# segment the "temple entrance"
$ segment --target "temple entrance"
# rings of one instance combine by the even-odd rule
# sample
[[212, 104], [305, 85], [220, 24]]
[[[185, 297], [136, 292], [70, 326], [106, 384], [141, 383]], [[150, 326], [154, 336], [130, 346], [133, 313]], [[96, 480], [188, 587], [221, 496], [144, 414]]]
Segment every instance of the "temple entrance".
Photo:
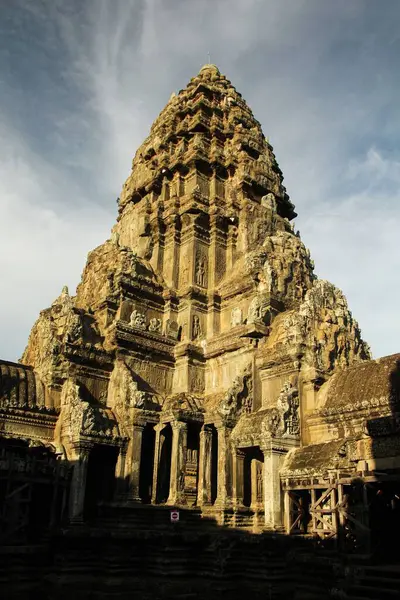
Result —
[[243, 502], [244, 506], [254, 509], [263, 508], [263, 477], [264, 457], [262, 451], [257, 447], [252, 447], [244, 450], [243, 471]]
[[212, 432], [211, 449], [211, 504], [214, 504], [216, 500], [218, 491], [218, 434], [217, 430], [213, 424], [211, 427]]
[[116, 483], [115, 472], [119, 450], [118, 447], [111, 446], [95, 445], [91, 451], [89, 456], [85, 495], [85, 519], [94, 519], [97, 515], [97, 507], [99, 503], [109, 502], [113, 499]]
[[154, 466], [155, 436], [154, 425], [147, 423], [143, 430], [142, 439], [139, 485], [139, 495], [143, 503], [150, 503], [152, 495], [153, 472]]
[[172, 429], [170, 424], [168, 423], [160, 433], [160, 455], [158, 470], [157, 492], [156, 499], [156, 503], [164, 503], [168, 500], [170, 485], [171, 461], [172, 445]]

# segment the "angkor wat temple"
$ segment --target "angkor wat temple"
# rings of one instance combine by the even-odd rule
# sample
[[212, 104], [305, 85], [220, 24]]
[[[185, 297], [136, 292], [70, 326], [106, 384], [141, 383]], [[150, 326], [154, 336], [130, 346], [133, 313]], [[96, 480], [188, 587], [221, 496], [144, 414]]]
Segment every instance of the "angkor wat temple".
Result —
[[188, 519], [198, 516], [198, 527], [209, 521], [222, 530], [231, 528], [256, 535], [273, 531], [276, 535], [308, 537], [323, 545], [329, 539], [340, 550], [369, 556], [399, 534], [400, 460], [400, 354], [373, 360], [342, 292], [329, 282], [317, 279], [309, 252], [290, 222], [297, 216], [283, 184], [283, 177], [270, 145], [244, 99], [215, 65], [205, 65], [183, 90], [172, 96], [136, 154], [118, 202], [118, 217], [110, 238], [90, 253], [74, 297], [65, 287], [51, 306], [41, 312], [19, 363], [0, 362], [1, 482], [1, 543], [37, 541], [43, 532], [60, 527], [83, 531], [104, 525], [119, 530], [135, 514], [170, 514], [163, 507], [180, 508]]

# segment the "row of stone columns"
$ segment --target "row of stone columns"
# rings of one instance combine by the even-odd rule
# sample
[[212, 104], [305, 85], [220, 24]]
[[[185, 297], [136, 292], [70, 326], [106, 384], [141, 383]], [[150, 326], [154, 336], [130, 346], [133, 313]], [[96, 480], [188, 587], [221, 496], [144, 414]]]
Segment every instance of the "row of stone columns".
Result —
[[[217, 461], [217, 495], [214, 506], [222, 510], [226, 508], [240, 509], [243, 505], [244, 452], [237, 448], [230, 449], [230, 428], [224, 425], [217, 425], [218, 452]], [[132, 436], [127, 448], [121, 448], [116, 470], [118, 499], [123, 500], [140, 501], [139, 490], [143, 433], [145, 424], [133, 424]], [[281, 490], [279, 471], [282, 457], [287, 450], [275, 447], [272, 443], [262, 449], [264, 457], [263, 483], [265, 526], [276, 529], [282, 526], [282, 513]], [[172, 435], [171, 460], [169, 493], [167, 503], [173, 505], [183, 504], [185, 500], [185, 469], [187, 445], [187, 423], [180, 421], [171, 421]], [[198, 506], [205, 507], [212, 504], [212, 455], [213, 433], [212, 426], [206, 424], [201, 428], [199, 442], [199, 463], [197, 501]], [[71, 520], [77, 522], [82, 520], [83, 516], [87, 471], [89, 456], [92, 445], [80, 445], [75, 448], [75, 463], [71, 485], [70, 504]], [[161, 435], [168, 422], [155, 425], [155, 447], [152, 492], [152, 503], [156, 503], [160, 469], [161, 447]]]

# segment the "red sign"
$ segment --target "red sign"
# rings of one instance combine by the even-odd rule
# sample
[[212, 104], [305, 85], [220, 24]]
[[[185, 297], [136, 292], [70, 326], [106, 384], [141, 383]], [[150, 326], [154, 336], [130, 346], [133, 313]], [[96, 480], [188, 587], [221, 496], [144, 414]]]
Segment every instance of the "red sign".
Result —
[[174, 523], [179, 522], [179, 511], [175, 510], [172, 510], [170, 513], [170, 519], [171, 523]]

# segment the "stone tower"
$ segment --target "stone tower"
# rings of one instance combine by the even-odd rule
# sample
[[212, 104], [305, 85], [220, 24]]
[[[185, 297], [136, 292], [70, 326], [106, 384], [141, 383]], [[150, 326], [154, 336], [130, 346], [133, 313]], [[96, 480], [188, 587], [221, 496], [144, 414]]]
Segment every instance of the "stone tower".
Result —
[[317, 441], [307, 422], [316, 409], [318, 390], [335, 372], [369, 358], [369, 351], [339, 289], [315, 277], [311, 257], [290, 222], [296, 215], [283, 183], [283, 177], [270, 145], [244, 99], [215, 65], [205, 65], [178, 95], [173, 94], [137, 153], [119, 199], [119, 214], [110, 239], [90, 253], [75, 297], [71, 297], [66, 288], [35, 324], [21, 362], [34, 372], [42, 404], [51, 408], [57, 419], [49, 435], [66, 458], [75, 462], [71, 506], [72, 519], [83, 516], [85, 484], [94, 450], [101, 448], [101, 464], [114, 466], [117, 483], [114, 499], [199, 507], [223, 516], [249, 510], [264, 526], [279, 527], [283, 521], [280, 475], [287, 453]]

